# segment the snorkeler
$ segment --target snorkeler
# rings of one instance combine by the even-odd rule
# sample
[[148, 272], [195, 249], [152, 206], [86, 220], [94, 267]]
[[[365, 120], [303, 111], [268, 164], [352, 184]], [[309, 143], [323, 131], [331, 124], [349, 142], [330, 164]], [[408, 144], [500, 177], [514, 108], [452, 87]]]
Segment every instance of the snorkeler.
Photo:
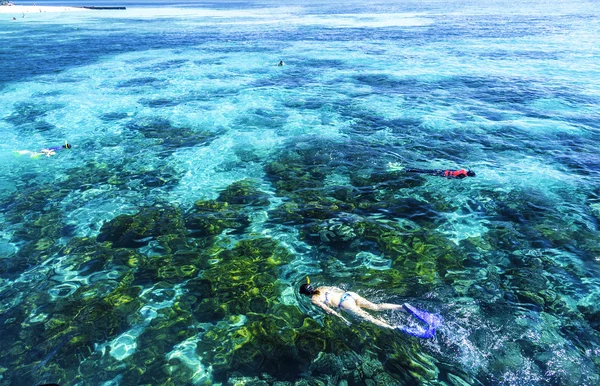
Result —
[[49, 157], [56, 154], [56, 150], [57, 151], [64, 149], [71, 149], [72, 147], [73, 146], [66, 141], [64, 145], [47, 148], [42, 149], [38, 152], [35, 152], [27, 150], [14, 150], [15, 154], [22, 155], [30, 155], [30, 158], [37, 158], [45, 154], [48, 158]]
[[[311, 302], [316, 305], [322, 308], [326, 313], [334, 315], [340, 318], [348, 325], [351, 323], [341, 315], [336, 309], [347, 312], [357, 318], [374, 324], [382, 328], [400, 331], [419, 338], [427, 339], [435, 336], [436, 328], [440, 326], [443, 318], [437, 314], [432, 314], [418, 309], [406, 303], [402, 305], [392, 304], [387, 303], [377, 304], [371, 302], [353, 292], [348, 292], [336, 287], [323, 286], [315, 288], [311, 284], [307, 276], [307, 283], [301, 285], [299, 293], [311, 297]], [[363, 308], [375, 311], [393, 310], [396, 311], [408, 312], [427, 325], [426, 329], [420, 326], [413, 327], [403, 326], [393, 326], [375, 317], [363, 310]]]
[[408, 172], [426, 174], [443, 177], [450, 178], [454, 178], [461, 179], [467, 177], [475, 177], [476, 175], [474, 171], [464, 169], [456, 170], [444, 170], [438, 169], [440, 170], [432, 169], [404, 169], [405, 172]]
[[283, 60], [280, 60], [278, 64], [278, 66], [284, 66], [285, 64]]
[[408, 169], [404, 167], [402, 163], [398, 162], [389, 162], [387, 165], [388, 170], [395, 172], [404, 172], [426, 174], [448, 178], [453, 178], [462, 179], [468, 177], [476, 177], [476, 173], [469, 169], [463, 169], [455, 170], [449, 169], [445, 170], [441, 169]]

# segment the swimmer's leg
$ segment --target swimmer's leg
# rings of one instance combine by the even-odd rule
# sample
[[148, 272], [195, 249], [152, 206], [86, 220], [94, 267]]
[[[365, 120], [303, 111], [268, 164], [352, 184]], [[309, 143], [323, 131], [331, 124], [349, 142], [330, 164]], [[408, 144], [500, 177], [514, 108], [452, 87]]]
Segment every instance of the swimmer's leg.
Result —
[[443, 171], [439, 170], [425, 169], [406, 169], [405, 172], [417, 173], [421, 174], [436, 175], [440, 175], [444, 176]]
[[35, 152], [27, 150], [15, 150], [13, 153], [16, 155], [29, 155], [31, 159], [32, 158], [38, 158], [44, 154], [40, 152]]
[[16, 150], [12, 152], [16, 155], [30, 155], [32, 156], [37, 153], [27, 150]]
[[346, 308], [346, 312], [347, 311], [352, 314], [357, 318], [371, 323], [382, 328], [394, 330], [394, 327], [388, 324], [383, 321], [376, 318], [371, 315], [358, 307], [352, 307], [350, 308]]
[[395, 310], [400, 311], [407, 312], [403, 307], [403, 305], [392, 304], [388, 303], [375, 304], [365, 299], [354, 293], [351, 293], [352, 297], [355, 299], [356, 303], [359, 307], [367, 309], [376, 311], [391, 310]]

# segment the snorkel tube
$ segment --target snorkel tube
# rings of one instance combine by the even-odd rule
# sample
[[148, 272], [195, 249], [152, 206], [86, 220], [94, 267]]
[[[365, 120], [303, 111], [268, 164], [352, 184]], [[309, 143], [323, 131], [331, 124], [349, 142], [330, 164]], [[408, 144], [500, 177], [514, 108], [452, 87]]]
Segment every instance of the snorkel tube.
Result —
[[314, 295], [317, 291], [310, 283], [310, 280], [308, 276], [306, 276], [306, 283], [301, 285], [299, 290], [300, 294], [307, 295], [305, 296], [310, 296]]

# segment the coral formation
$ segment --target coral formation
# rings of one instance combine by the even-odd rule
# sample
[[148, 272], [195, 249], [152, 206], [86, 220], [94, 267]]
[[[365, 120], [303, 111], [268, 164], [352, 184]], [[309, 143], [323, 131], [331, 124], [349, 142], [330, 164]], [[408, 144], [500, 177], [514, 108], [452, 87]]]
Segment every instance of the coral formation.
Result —
[[[69, 202], [70, 191], [86, 192], [104, 183], [121, 192], [135, 183], [143, 189], [167, 188], [179, 175], [164, 164], [145, 173], [135, 172], [136, 165], [127, 161], [117, 167], [90, 161], [80, 169], [72, 170], [56, 190], [51, 184], [24, 189], [1, 202], [4, 229], [11, 229], [16, 251], [11, 259], [0, 259], [2, 269], [0, 323], [4, 337], [0, 376], [6, 384], [52, 382], [83, 382], [91, 377], [107, 382], [117, 378], [124, 384], [208, 384], [212, 382], [259, 385], [335, 384], [340, 385], [470, 384], [497, 383], [497, 374], [507, 374], [525, 363], [534, 374], [554, 370], [548, 356], [558, 349], [576, 357], [578, 349], [567, 342], [580, 341], [583, 348], [597, 342], [599, 311], [594, 302], [595, 293], [581, 294], [586, 285], [586, 265], [593, 264], [598, 252], [590, 219], [598, 217], [593, 204], [587, 216], [563, 218], [532, 192], [484, 190], [461, 204], [427, 185], [425, 178], [369, 168], [341, 160], [331, 162], [332, 154], [344, 154], [343, 145], [324, 141], [309, 145], [290, 145], [263, 167], [275, 195], [265, 192], [263, 180], [242, 179], [225, 186], [213, 199], [201, 198], [187, 209], [175, 203], [141, 201], [134, 207], [105, 221], [94, 236], [78, 236], [55, 202]], [[296, 294], [297, 286], [308, 272], [314, 282], [345, 286], [383, 301], [401, 302], [411, 298], [448, 315], [449, 328], [438, 331], [442, 348], [431, 349], [415, 339], [357, 322], [348, 327], [334, 317], [321, 314]], [[506, 336], [534, 336], [532, 340], [500, 341], [483, 365], [469, 369], [446, 360], [443, 353], [467, 350], [449, 329], [459, 330], [474, 348], [488, 347], [491, 334], [485, 323], [507, 326]], [[183, 145], [180, 132], [164, 120], [142, 120], [127, 127], [174, 149]], [[468, 216], [475, 214], [486, 218], [485, 232], [454, 240], [447, 235], [450, 215]], [[580, 367], [570, 366], [570, 378], [558, 374], [555, 379], [566, 385], [596, 381], [598, 377], [583, 370], [600, 366], [594, 357]], [[270, 235], [290, 229], [295, 233], [294, 247], [316, 254], [309, 262], [293, 254], [291, 245]], [[263, 214], [264, 232], [256, 232], [256, 212]], [[383, 316], [401, 324], [407, 319], [390, 312]], [[443, 305], [444, 301], [459, 304], [458, 311]], [[462, 320], [481, 326], [468, 331]], [[207, 139], [201, 135], [190, 139], [198, 144]], [[28, 292], [30, 282], [37, 283], [37, 290]]]

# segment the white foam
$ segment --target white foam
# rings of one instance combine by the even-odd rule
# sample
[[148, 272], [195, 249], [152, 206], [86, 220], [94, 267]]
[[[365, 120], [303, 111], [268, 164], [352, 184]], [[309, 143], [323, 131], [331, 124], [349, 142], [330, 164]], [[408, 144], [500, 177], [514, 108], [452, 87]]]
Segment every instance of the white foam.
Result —
[[307, 16], [296, 18], [291, 20], [292, 23], [303, 25], [313, 25], [326, 26], [336, 28], [378, 28], [401, 27], [411, 27], [426, 26], [434, 23], [431, 19], [419, 14], [409, 13], [392, 13], [390, 14], [339, 14], [327, 16], [320, 15], [318, 16]]

